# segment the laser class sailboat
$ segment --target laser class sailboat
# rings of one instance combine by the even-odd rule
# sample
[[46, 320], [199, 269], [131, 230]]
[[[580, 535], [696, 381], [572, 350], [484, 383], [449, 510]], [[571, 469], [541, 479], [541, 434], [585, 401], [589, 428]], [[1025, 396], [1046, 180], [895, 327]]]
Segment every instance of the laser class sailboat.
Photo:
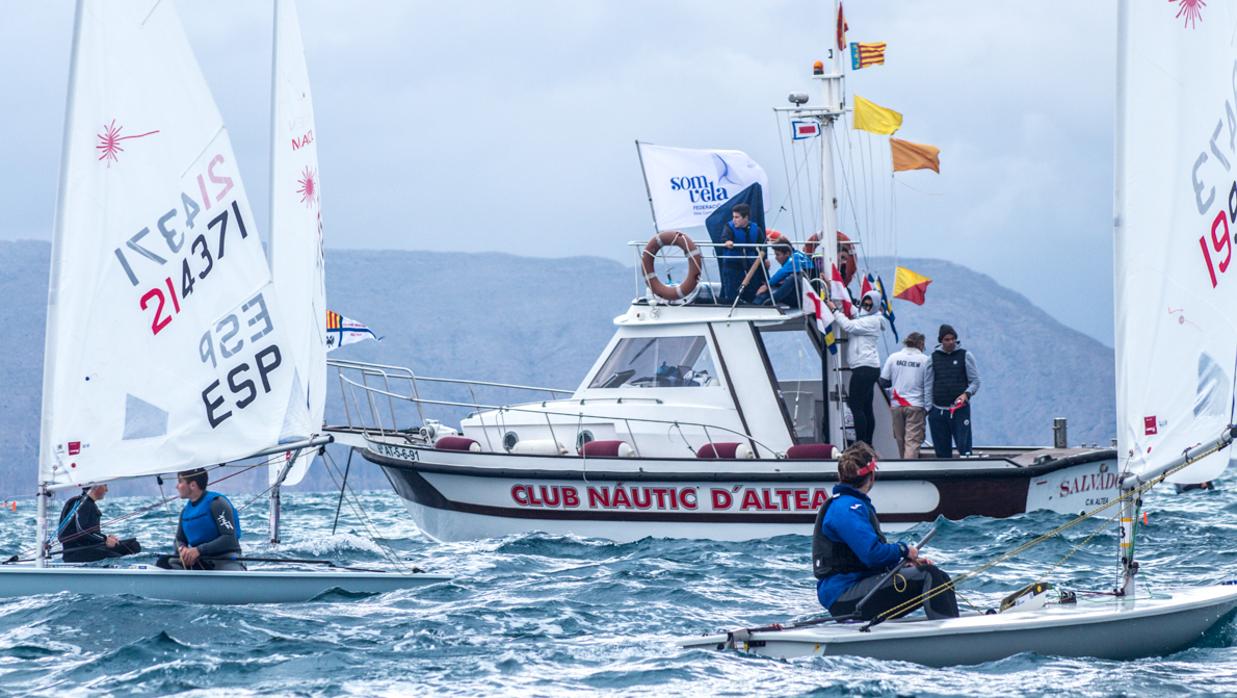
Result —
[[[1237, 8], [1231, 3], [1196, 4], [1191, 12], [1178, 14], [1177, 5], [1124, 0], [1119, 3], [1115, 203], [1115, 289], [1117, 406], [1121, 496], [1108, 507], [1120, 507], [1120, 588], [1106, 596], [1076, 597], [1044, 590], [1002, 613], [943, 620], [894, 620], [879, 624], [809, 622], [781, 629], [770, 626], [684, 640], [682, 646], [694, 648], [734, 648], [772, 656], [857, 655], [939, 665], [980, 663], [1024, 652], [1064, 656], [1092, 656], [1121, 659], [1171, 653], [1188, 645], [1237, 607], [1237, 581], [1177, 590], [1144, 587], [1136, 584], [1135, 533], [1143, 494], [1158, 482], [1208, 482], [1228, 467], [1234, 435], [1234, 367], [1237, 362], [1237, 281], [1231, 268], [1237, 189], [1230, 163], [1237, 161], [1232, 115], [1237, 106], [1233, 77], [1237, 72]], [[1096, 574], [1098, 587], [1108, 575]]]
[[[311, 450], [330, 440], [321, 432], [321, 410], [312, 418], [314, 390], [323, 388], [324, 352], [312, 352], [314, 312], [322, 323], [326, 309], [273, 283], [227, 132], [171, 2], [111, 2], [79, 0], [75, 20], [61, 178], [52, 248], [38, 478], [38, 535], [33, 563], [0, 565], [0, 597], [69, 591], [217, 603], [306, 601], [332, 589], [371, 594], [441, 581], [444, 576], [348, 569], [263, 568], [245, 572], [172, 571], [146, 565], [94, 567], [48, 564], [48, 502], [54, 492], [120, 479], [150, 476], [278, 452]], [[284, 81], [305, 77], [296, 16], [289, 4], [279, 3], [275, 33], [290, 53], [276, 52], [274, 73]], [[278, 237], [281, 259], [307, 258], [321, 268], [321, 242], [316, 228], [300, 241]], [[299, 70], [281, 62], [300, 61]], [[308, 100], [308, 83], [298, 86]]]

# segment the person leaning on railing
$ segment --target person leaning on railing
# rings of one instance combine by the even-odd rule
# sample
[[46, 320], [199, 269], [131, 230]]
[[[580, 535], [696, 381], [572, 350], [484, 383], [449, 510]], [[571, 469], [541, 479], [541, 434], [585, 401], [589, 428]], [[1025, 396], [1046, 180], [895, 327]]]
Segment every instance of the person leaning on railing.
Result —
[[771, 237], [773, 254], [780, 267], [769, 279], [767, 284], [762, 284], [757, 290], [755, 304], [764, 305], [770, 302], [797, 308], [801, 305], [802, 292], [814, 267], [810, 257], [794, 248], [783, 236]]
[[[732, 208], [732, 219], [723, 227], [721, 236], [723, 248], [718, 251], [719, 268], [721, 276], [721, 302], [725, 304], [733, 304], [740, 291], [744, 277], [750, 267], [758, 259], [758, 247], [738, 247], [734, 245], [763, 245], [766, 241], [765, 233], [758, 224], [750, 220], [750, 205], [739, 203]], [[756, 295], [755, 285], [749, 283], [742, 291], [741, 303], [752, 303]]]

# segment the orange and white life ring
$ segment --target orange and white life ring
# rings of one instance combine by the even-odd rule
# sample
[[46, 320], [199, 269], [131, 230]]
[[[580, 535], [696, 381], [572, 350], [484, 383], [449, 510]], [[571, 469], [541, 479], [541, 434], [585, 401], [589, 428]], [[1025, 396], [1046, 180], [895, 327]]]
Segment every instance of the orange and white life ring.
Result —
[[[850, 238], [838, 230], [837, 235], [838, 246], [837, 251], [837, 259], [838, 265], [844, 277], [844, 283], [849, 285], [855, 274], [855, 250], [854, 245]], [[820, 239], [820, 233], [815, 233], [804, 243], [804, 252], [810, 256], [814, 256]], [[818, 264], [817, 269], [818, 275], [822, 278], [828, 278], [830, 272]]]
[[[657, 296], [666, 300], [683, 300], [696, 290], [702, 271], [701, 252], [688, 235], [678, 231], [663, 231], [651, 238], [642, 253], [642, 267], [646, 281], [651, 291]], [[688, 271], [685, 279], [680, 284], [668, 285], [661, 281], [654, 269], [655, 258], [662, 248], [669, 245], [681, 248], [688, 260]]]

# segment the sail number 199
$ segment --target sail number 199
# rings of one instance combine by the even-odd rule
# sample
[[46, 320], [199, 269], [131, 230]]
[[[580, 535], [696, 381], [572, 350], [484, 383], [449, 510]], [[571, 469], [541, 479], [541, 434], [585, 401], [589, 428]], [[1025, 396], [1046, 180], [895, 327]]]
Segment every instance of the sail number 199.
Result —
[[1207, 235], [1201, 236], [1198, 240], [1213, 289], [1218, 285], [1217, 267], [1220, 274], [1226, 273], [1232, 260], [1232, 236], [1230, 230], [1230, 222], [1237, 222], [1237, 182], [1234, 182], [1233, 187], [1230, 191], [1228, 210], [1221, 209], [1216, 215], [1211, 224], [1209, 240]]

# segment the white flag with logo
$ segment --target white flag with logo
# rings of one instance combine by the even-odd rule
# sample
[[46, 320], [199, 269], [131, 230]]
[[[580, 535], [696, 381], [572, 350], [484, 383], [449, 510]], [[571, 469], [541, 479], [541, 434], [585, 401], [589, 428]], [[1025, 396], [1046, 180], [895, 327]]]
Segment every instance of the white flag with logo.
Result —
[[767, 176], [763, 168], [742, 151], [675, 148], [638, 143], [658, 229], [663, 230], [704, 225], [707, 218], [714, 210], [754, 183], [759, 183], [764, 191], [768, 189]]

